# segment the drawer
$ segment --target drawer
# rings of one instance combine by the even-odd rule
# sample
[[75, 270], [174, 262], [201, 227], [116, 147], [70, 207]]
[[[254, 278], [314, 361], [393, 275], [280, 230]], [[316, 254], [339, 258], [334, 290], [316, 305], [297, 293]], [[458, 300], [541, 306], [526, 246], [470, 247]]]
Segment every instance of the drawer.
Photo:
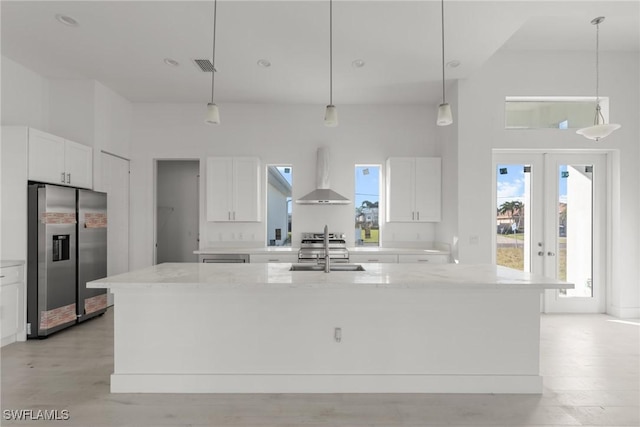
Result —
[[7, 267], [0, 269], [0, 285], [7, 285], [21, 281], [22, 266], [13, 266], [11, 267]]
[[398, 263], [398, 256], [390, 254], [377, 254], [374, 253], [370, 254], [350, 254], [349, 259], [350, 263]]
[[431, 254], [427, 255], [399, 255], [399, 263], [413, 263], [436, 264], [441, 264], [449, 262], [449, 256], [446, 254]]
[[298, 253], [291, 253], [289, 254], [250, 254], [250, 263], [298, 263]]

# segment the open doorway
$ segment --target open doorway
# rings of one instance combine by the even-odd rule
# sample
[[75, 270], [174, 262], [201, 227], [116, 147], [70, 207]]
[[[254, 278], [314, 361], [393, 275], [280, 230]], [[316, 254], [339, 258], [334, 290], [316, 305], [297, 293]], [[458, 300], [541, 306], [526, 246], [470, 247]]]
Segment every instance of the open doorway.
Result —
[[198, 160], [157, 160], [156, 187], [156, 263], [175, 262], [198, 262], [198, 257], [193, 252], [199, 248], [199, 172], [200, 166]]

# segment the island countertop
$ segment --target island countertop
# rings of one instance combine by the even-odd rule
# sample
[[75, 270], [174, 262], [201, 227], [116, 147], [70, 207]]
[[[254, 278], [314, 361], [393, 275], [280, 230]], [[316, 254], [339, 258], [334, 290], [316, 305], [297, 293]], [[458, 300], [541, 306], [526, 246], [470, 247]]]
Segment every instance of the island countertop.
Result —
[[232, 289], [280, 289], [284, 288], [305, 289], [364, 289], [377, 288], [400, 289], [404, 288], [419, 289], [572, 289], [573, 284], [500, 266], [490, 265], [452, 264], [425, 265], [419, 264], [389, 264], [363, 263], [364, 271], [334, 271], [328, 274], [321, 271], [290, 271], [291, 263], [247, 264], [167, 263], [166, 263], [94, 281], [87, 284], [89, 288], [129, 289], [154, 288], [206, 288], [215, 290]]

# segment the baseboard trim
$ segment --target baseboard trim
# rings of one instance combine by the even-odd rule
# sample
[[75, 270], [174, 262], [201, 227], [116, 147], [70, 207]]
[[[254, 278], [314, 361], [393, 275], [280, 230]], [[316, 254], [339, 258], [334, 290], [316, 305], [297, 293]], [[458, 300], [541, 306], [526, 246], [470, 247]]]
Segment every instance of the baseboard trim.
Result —
[[537, 375], [335, 375], [245, 374], [195, 374], [191, 375], [177, 374], [112, 374], [111, 379], [111, 393], [118, 393], [495, 393], [538, 394], [542, 393], [542, 377]]
[[640, 308], [634, 307], [628, 308], [611, 306], [609, 309], [607, 314], [620, 318], [625, 319], [636, 318], [640, 318]]

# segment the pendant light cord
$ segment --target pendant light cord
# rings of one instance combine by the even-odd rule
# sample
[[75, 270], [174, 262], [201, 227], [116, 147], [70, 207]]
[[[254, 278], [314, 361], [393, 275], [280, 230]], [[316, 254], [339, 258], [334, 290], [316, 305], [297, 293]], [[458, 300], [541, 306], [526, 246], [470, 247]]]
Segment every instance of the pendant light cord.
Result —
[[333, 79], [332, 75], [333, 73], [332, 71], [333, 67], [332, 63], [333, 63], [333, 52], [332, 48], [333, 44], [332, 29], [332, 0], [330, 0], [330, 55], [330, 105], [333, 105], [332, 99], [333, 85]]
[[599, 24], [596, 24], [596, 101], [599, 106]]
[[441, 30], [442, 52], [442, 80], [443, 104], [447, 103], [446, 102], [445, 97], [445, 53], [444, 48], [445, 50], [444, 33], [444, 0], [441, 0]]
[[217, 0], [214, 0], [213, 33], [212, 61], [212, 80], [211, 99], [211, 103], [214, 104], [215, 82], [215, 56], [216, 36], [216, 32], [217, 4]]

